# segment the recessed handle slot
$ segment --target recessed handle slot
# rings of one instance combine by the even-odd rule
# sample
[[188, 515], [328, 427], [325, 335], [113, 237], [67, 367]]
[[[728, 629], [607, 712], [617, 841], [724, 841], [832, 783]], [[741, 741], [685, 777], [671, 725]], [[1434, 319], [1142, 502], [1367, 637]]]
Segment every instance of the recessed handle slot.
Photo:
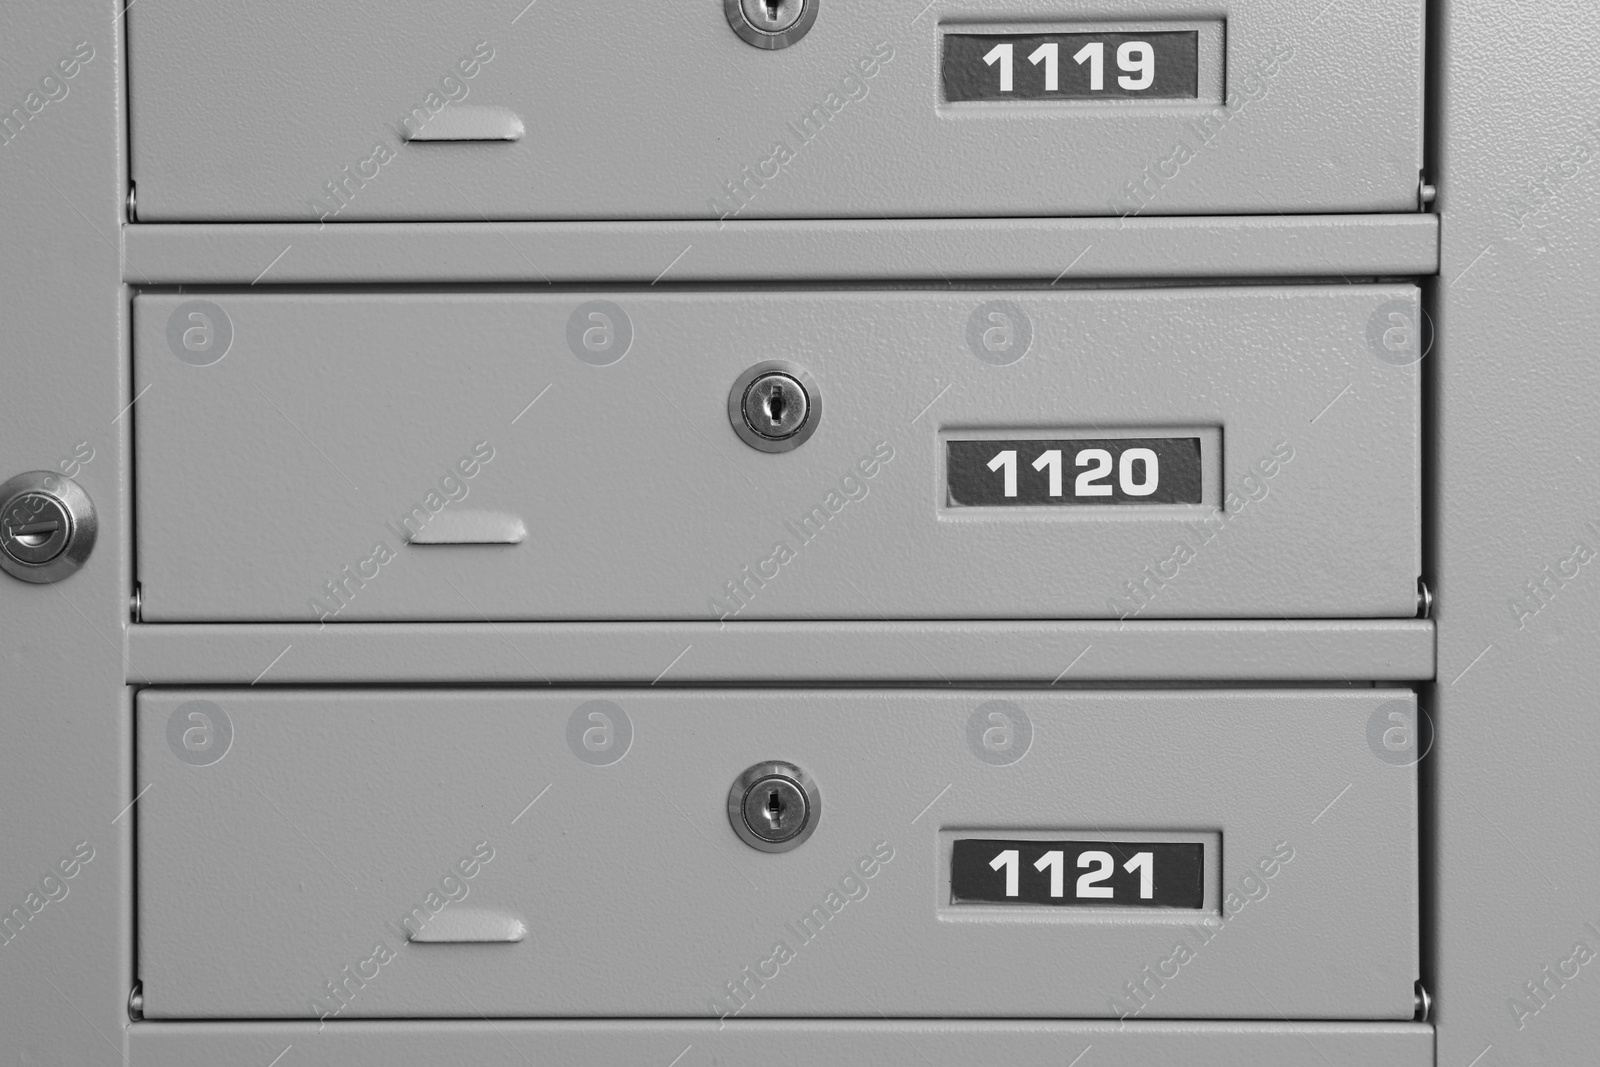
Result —
[[451, 105], [432, 117], [418, 129], [404, 128], [406, 140], [411, 142], [514, 141], [522, 138], [525, 126], [517, 113], [506, 107], [479, 105]]
[[526, 537], [526, 525], [520, 517], [508, 513], [485, 510], [446, 510], [431, 517], [421, 529], [413, 532], [409, 523], [405, 526], [407, 543], [414, 545], [470, 545], [477, 544], [498, 545], [519, 543]]
[[521, 917], [511, 912], [495, 909], [469, 909], [446, 908], [413, 932], [408, 928], [408, 941], [415, 943], [450, 943], [521, 942], [526, 934], [526, 927]]

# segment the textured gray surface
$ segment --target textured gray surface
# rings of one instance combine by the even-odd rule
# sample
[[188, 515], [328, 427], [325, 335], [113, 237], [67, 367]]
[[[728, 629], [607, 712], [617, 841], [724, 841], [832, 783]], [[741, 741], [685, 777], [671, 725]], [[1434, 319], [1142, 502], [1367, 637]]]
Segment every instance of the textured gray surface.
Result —
[[[1434, 218], [1282, 218], [1350, 174], [1340, 149], [1355, 127], [1367, 144], [1403, 144], [1384, 171], [1351, 188], [1389, 192], [1403, 211], [1396, 172], [1416, 167], [1405, 114], [1378, 113], [1403, 98], [1357, 86], [1366, 103], [1306, 153], [1261, 160], [1259, 118], [1327, 117], [1329, 103], [1281, 77], [1222, 134], [1205, 165], [1168, 184], [1151, 210], [1181, 205], [1248, 176], [1261, 193], [1227, 226], [1214, 220], [941, 220], [906, 225], [873, 218], [812, 228], [625, 223], [595, 230], [479, 222], [425, 226], [127, 228], [120, 262], [123, 3], [14, 3], [0, 16], [0, 79], [24, 116], [0, 149], [7, 473], [60, 466], [87, 443], [95, 458], [76, 476], [96, 499], [105, 538], [83, 572], [55, 588], [0, 581], [0, 624], [6, 633], [7, 731], [0, 766], [8, 908], [82, 840], [96, 855], [0, 952], [0, 1053], [21, 1065], [116, 1063], [121, 1045], [142, 1065], [760, 1061], [1290, 1064], [1432, 1063], [1428, 1026], [1333, 1024], [739, 1024], [717, 1036], [703, 1023], [126, 1024], [132, 974], [131, 816], [117, 816], [146, 782], [134, 782], [128, 697], [144, 648], [173, 678], [248, 680], [296, 643], [265, 677], [373, 680], [397, 661], [421, 676], [531, 677], [497, 662], [481, 630], [451, 626], [431, 658], [416, 652], [442, 631], [407, 627], [392, 643], [367, 625], [300, 648], [297, 634], [272, 628], [168, 629], [120, 653], [133, 568], [124, 434], [154, 392], [117, 418], [148, 383], [129, 387], [118, 283], [1068, 278], [1431, 273]], [[1594, 446], [1595, 40], [1593, 5], [1439, 2], [1438, 179], [1444, 239], [1438, 345], [1428, 361], [1439, 450], [1430, 457], [1429, 575], [1440, 596], [1439, 692], [1431, 696], [1442, 730], [1430, 767], [1437, 831], [1425, 967], [1446, 1067], [1589, 1062], [1600, 1041], [1594, 967], [1573, 946], [1600, 947], [1594, 722], [1598, 617], [1584, 574], [1562, 569], [1575, 544], [1594, 546], [1587, 503], [1600, 495], [1586, 458]], [[356, 160], [306, 129], [323, 110], [274, 111], [272, 91], [239, 101], [174, 97], [169, 115], [229, 108], [229, 118], [186, 134], [272, 153], [263, 180], [309, 167], [316, 187]], [[1279, 25], [1298, 57], [1285, 70], [1370, 80], [1391, 27], [1412, 50], [1416, 9], [1340, 4], [1289, 13]], [[261, 7], [287, 39], [297, 25], [307, 36], [267, 51], [228, 71], [247, 83], [260, 55], [320, 49], [322, 62], [286, 93], [311, 102], [363, 98], [387, 56], [321, 43], [328, 22]], [[896, 170], [821, 138], [759, 201], [774, 211], [837, 186], [866, 208]], [[385, 167], [360, 210], [443, 202], [457, 192], [432, 176]], [[851, 630], [790, 643], [784, 671], [862, 671], [879, 644], [847, 656], [835, 651]], [[1199, 644], [1115, 646], [1130, 676], [1190, 672]], [[1279, 633], [1216, 651], [1217, 671], [1276, 678]], [[160, 165], [196, 185], [222, 172], [206, 147]], [[961, 655], [1030, 672], [1046, 658], [1049, 639], [1028, 651]], [[70, 79], [28, 97], [81, 40], [96, 49]], [[1281, 655], [1287, 677], [1330, 678], [1306, 645]], [[1410, 677], [1422, 659], [1375, 651], [1374, 674]], [[823, 138], [887, 98], [895, 66]], [[1334, 29], [1324, 50], [1302, 49], [1296, 20]], [[582, 638], [506, 634], [529, 655]], [[184, 19], [198, 9], [133, 5], [128, 19]], [[885, 661], [899, 679], [926, 676], [912, 649]], [[191, 50], [165, 74], [182, 79], [218, 60]], [[715, 56], [700, 66], [741, 94], [738, 74]], [[1327, 655], [1340, 668], [1363, 647], [1345, 637]], [[448, 34], [415, 38], [450, 62]], [[638, 176], [603, 172], [594, 197]], [[588, 113], [578, 104], [550, 111], [556, 122]]]
[[540, 623], [284, 624], [167, 624], [130, 627], [127, 666], [130, 683], [195, 683], [478, 682], [638, 684], [832, 682], [973, 682], [1071, 685], [1086, 682], [1156, 680], [1217, 682], [1231, 680], [1351, 682], [1432, 680], [1434, 673], [1434, 623], [1425, 620], [1197, 621], [1063, 622], [644, 623], [552, 624]]
[[[1390, 0], [1321, 8], [1293, 0], [1130, 0], [1116, 8], [1118, 19], [1226, 19], [1229, 110], [1214, 118], [1208, 103], [937, 106], [939, 33], [949, 23], [1037, 20], [1042, 9], [1030, 0], [956, 0], [834, 4], [799, 45], [775, 53], [749, 48], [730, 32], [718, 2], [663, 7], [656, 2], [520, 6], [488, 0], [414, 0], [400, 17], [378, 17], [365, 5], [297, 0], [243, 11], [191, 0], [159, 4], [130, 17], [133, 169], [145, 221], [580, 218], [715, 218], [740, 206], [724, 186], [747, 182], [742, 217], [1056, 215], [1247, 213], [1415, 210], [1422, 144], [1422, 3]], [[511, 107], [527, 123], [526, 137], [512, 144], [401, 144], [395, 127], [440, 88], [471, 104]], [[1079, 1], [1052, 9], [1061, 23], [1105, 18], [1106, 8]], [[831, 113], [811, 134], [792, 132], [818, 104]], [[859, 77], [857, 64], [876, 55], [870, 77]]]
[[[709, 1016], [747, 965], [769, 979], [751, 993], [744, 1015], [1114, 1017], [1137, 1007], [1124, 986], [1157, 972], [1146, 1013], [1160, 1017], [1410, 1019], [1417, 969], [1416, 774], [1370, 747], [1372, 722], [1414, 706], [1409, 690], [1028, 693], [1024, 691], [268, 691], [261, 689], [145, 689], [138, 698], [139, 834], [140, 971], [149, 1018], [313, 1017], [313, 997], [341, 1016]], [[939, 830], [1067, 830], [1119, 839], [1142, 830], [1221, 832], [1224, 908], [1203, 936], [1172, 913], [1009, 915], [951, 921], [937, 908]], [[811, 838], [792, 852], [766, 855], [743, 846], [725, 819], [727, 788], [747, 765], [775, 758], [797, 763], [820, 784], [823, 816]], [[507, 909], [528, 924], [520, 944], [408, 946], [391, 930], [481, 841], [492, 851], [453, 907]], [[589, 700], [611, 701], [616, 740], [631, 721], [631, 746], [612, 764], [596, 767], [569, 750], [571, 721]], [[1016, 705], [1014, 744], [1032, 733], [1021, 759], [998, 766], [968, 748], [973, 711], [996, 697]], [[231, 748], [204, 767], [176, 755], [195, 700], [215, 704], [211, 719], [231, 723]], [[788, 928], [819, 902], [836, 913], [810, 938]], [[893, 853], [869, 878], [845, 882], [861, 855]], [[343, 1007], [324, 987], [354, 974]], [[1285, 850], [1291, 858], [1262, 877], [1252, 867]], [[794, 957], [767, 968], [779, 940]], [[842, 885], [851, 902], [825, 900]]]
[[[190, 295], [140, 295], [135, 306], [138, 411], [139, 575], [146, 621], [236, 621], [566, 619], [1303, 617], [1415, 615], [1420, 546], [1419, 370], [1382, 361], [1368, 341], [1386, 306], [1410, 309], [1417, 290], [1400, 284], [1016, 292], [860, 291], [210, 295], [211, 314], [231, 320], [231, 351], [201, 368], [173, 354]], [[940, 434], [1015, 431], [1066, 437], [1193, 433], [1221, 427], [1223, 456], [1211, 456], [1204, 504], [1040, 509], [943, 508]], [[802, 364], [820, 381], [828, 401], [818, 433], [796, 451], [770, 456], [743, 445], [727, 422], [727, 389], [746, 366], [776, 357]], [[514, 546], [405, 546], [400, 521], [417, 506], [503, 512], [526, 522], [528, 539]], [[981, 362], [968, 346], [970, 325], [994, 299], [1008, 299], [1031, 324], [1032, 349], [1008, 367]], [[632, 325], [631, 349], [608, 367], [574, 357], [572, 325], [597, 296], [621, 306]]]
[[312, 224], [139, 224], [126, 228], [125, 279], [132, 284], [247, 284], [401, 282], [547, 282], [628, 283], [806, 279], [853, 281], [1033, 278], [1057, 283], [1095, 277], [1337, 277], [1432, 275], [1438, 268], [1438, 217], [1430, 214], [1073, 218], [561, 223], [370, 223], [323, 226]]
[[478, 1067], [576, 1067], [620, 1063], [705, 1067], [718, 1064], [757, 1063], [779, 1066], [826, 1063], [847, 1067], [965, 1067], [1000, 1062], [1021, 1067], [1062, 1067], [1074, 1057], [1111, 1067], [1432, 1067], [1433, 1027], [1418, 1024], [1344, 1023], [1289, 1025], [1269, 1023], [899, 1022], [729, 1022], [719, 1031], [714, 1024], [658, 1021], [582, 1023], [478, 1022], [397, 1023], [261, 1024], [150, 1024], [138, 1027], [130, 1043], [132, 1067], [202, 1067], [265, 1064], [292, 1044], [293, 1062], [320, 1067], [430, 1067], [447, 1062], [470, 1063]]
[[[1600, 7], [1569, 0], [1550, 4], [1445, 4], [1441, 198], [1445, 238], [1439, 298], [1440, 361], [1434, 369], [1440, 425], [1435, 548], [1440, 610], [1439, 717], [1436, 941], [1441, 1064], [1570, 1064], [1594, 1062], [1600, 1043], [1600, 877], [1600, 718], [1595, 711], [1600, 682], [1600, 577], [1592, 554], [1600, 548], [1600, 498], [1597, 333], [1600, 328], [1600, 147], [1595, 70], [1600, 60]], [[1493, 86], [1483, 76], [1490, 68], [1509, 72]]]
[[0, 479], [31, 469], [57, 470], [77, 480], [92, 498], [101, 522], [97, 545], [83, 569], [57, 585], [31, 585], [0, 574], [0, 679], [4, 685], [0, 780], [0, 1062], [52, 1066], [117, 1063], [132, 976], [131, 817], [118, 815], [131, 799], [131, 705], [119, 653], [131, 573], [130, 524], [125, 507], [128, 420], [115, 418], [128, 401], [126, 315], [116, 243], [122, 179], [121, 45], [112, 3], [62, 2], [6, 5], [0, 13], [0, 88], [5, 132], [0, 142], [0, 322], [4, 322], [0, 408]]

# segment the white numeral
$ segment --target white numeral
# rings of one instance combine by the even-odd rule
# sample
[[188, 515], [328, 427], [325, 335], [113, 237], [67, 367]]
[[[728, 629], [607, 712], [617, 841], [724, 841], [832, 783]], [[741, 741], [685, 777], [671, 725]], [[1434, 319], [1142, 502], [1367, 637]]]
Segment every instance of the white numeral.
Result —
[[1017, 497], [1017, 452], [1013, 450], [1002, 450], [987, 465], [988, 469], [992, 471], [1004, 468], [1004, 485], [1003, 492], [1005, 497]]
[[1094, 865], [1095, 869], [1078, 877], [1075, 895], [1079, 898], [1113, 898], [1113, 887], [1098, 885], [1113, 875], [1114, 861], [1109, 853], [1102, 851], [1088, 851], [1080, 854], [1077, 860], [1077, 868], [1082, 869]]
[[[1075, 478], [1074, 491], [1076, 497], [1108, 497], [1116, 494], [1111, 478], [1115, 469], [1117, 487], [1128, 497], [1147, 497], [1157, 492], [1160, 480], [1160, 463], [1158, 454], [1151, 448], [1135, 447], [1122, 452], [1114, 461], [1112, 451], [1101, 448], [1088, 448], [1078, 451], [1074, 458], [1075, 466], [1085, 469]], [[1046, 473], [1049, 497], [1058, 498], [1063, 495], [1063, 453], [1059, 448], [1042, 451], [1031, 463], [1032, 470]], [[988, 470], [1002, 473], [1004, 498], [1018, 497], [1018, 451], [1013, 449], [998, 451], [986, 464]]]
[[1118, 77], [1118, 84], [1125, 90], [1141, 90], [1151, 86], [1154, 76], [1154, 56], [1152, 46], [1146, 42], [1135, 41], [1121, 44], [1117, 52], [1117, 60], [1120, 70], [1128, 72], [1139, 72], [1139, 76], [1134, 78], [1123, 75]]
[[1104, 44], [1100, 42], [1094, 42], [1086, 45], [1073, 56], [1074, 61], [1081, 65], [1087, 60], [1090, 64], [1090, 83], [1089, 88], [1093, 91], [1104, 90]]
[[989, 862], [991, 869], [998, 870], [1004, 865], [1006, 882], [1005, 895], [1009, 897], [1015, 897], [1019, 895], [1019, 850], [1009, 849], [1001, 852]]
[[1134, 855], [1124, 866], [1124, 870], [1131, 873], [1137, 869], [1140, 874], [1140, 898], [1146, 900], [1153, 899], [1153, 854], [1149, 852], [1141, 852]]
[[1075, 456], [1075, 467], [1085, 467], [1092, 463], [1097, 465], [1078, 475], [1075, 484], [1075, 496], [1113, 496], [1113, 487], [1109, 484], [1099, 484], [1099, 479], [1109, 477], [1112, 470], [1112, 461], [1110, 453], [1106, 449], [1083, 449]]
[[1064, 896], [1064, 853], [1059, 850], [1052, 850], [1044, 853], [1034, 864], [1036, 870], [1043, 871], [1048, 868], [1050, 873], [1050, 896], [1054, 898], [1060, 898]]
[[998, 60], [1000, 65], [999, 86], [999, 92], [1011, 92], [1013, 88], [1013, 43], [1002, 43], [997, 45], [982, 58], [986, 65], [994, 66]]
[[1058, 53], [1059, 47], [1056, 42], [1047, 42], [1039, 46], [1028, 58], [1030, 64], [1037, 65], [1043, 60], [1045, 67], [1045, 91], [1057, 91], [1059, 87], [1058, 66]]
[[[1131, 496], [1144, 496], [1153, 494], [1158, 487], [1159, 477], [1159, 461], [1155, 452], [1147, 448], [1132, 448], [1122, 453], [1118, 464], [1119, 482], [1123, 492]], [[1144, 464], [1144, 481], [1140, 483], [1133, 480], [1133, 463], [1141, 460]]]
[[1037, 471], [1048, 469], [1048, 492], [1050, 497], [1059, 497], [1063, 495], [1062, 452], [1058, 449], [1044, 451], [1033, 463], [1032, 468]]

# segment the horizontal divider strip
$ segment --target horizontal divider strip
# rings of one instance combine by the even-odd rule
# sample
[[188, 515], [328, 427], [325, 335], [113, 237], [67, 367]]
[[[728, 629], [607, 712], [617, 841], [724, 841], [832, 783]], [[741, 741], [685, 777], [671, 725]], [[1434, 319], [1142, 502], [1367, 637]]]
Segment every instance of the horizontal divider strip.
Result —
[[1434, 624], [1427, 619], [1298, 621], [1110, 621], [588, 622], [135, 624], [128, 627], [127, 679], [130, 684], [659, 684], [920, 683], [935, 684], [1260, 681], [1354, 682], [1431, 680], [1435, 675]]
[[953, 1067], [1000, 1062], [1016, 1067], [1064, 1067], [1091, 1047], [1093, 1067], [1142, 1067], [1154, 1063], [1181, 1063], [1189, 1067], [1228, 1067], [1243, 1062], [1292, 1067], [1427, 1067], [1433, 1063], [1434, 1027], [1419, 1023], [1353, 1023], [974, 1020], [705, 1020], [475, 1021], [135, 1023], [127, 1030], [131, 1067], [198, 1067], [216, 1064], [266, 1064], [291, 1045], [296, 1064], [312, 1067], [427, 1067], [442, 1063], [470, 1063], [485, 1067], [525, 1067], [529, 1064], [658, 1064], [664, 1067], [698, 1067], [710, 1063], [824, 1063], [839, 1067]]
[[124, 280], [135, 285], [185, 284], [562, 283], [625, 284], [730, 281], [1036, 280], [1053, 284], [1091, 278], [1420, 276], [1438, 273], [1438, 217], [1431, 214], [1175, 217], [599, 222], [136, 224], [124, 226]]

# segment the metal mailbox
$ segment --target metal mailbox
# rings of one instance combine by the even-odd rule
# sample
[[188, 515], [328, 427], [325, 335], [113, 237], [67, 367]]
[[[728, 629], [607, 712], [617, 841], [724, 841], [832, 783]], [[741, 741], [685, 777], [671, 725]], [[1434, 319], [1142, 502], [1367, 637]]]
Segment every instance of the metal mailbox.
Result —
[[137, 566], [145, 621], [613, 620], [1413, 617], [1421, 541], [1417, 289], [1391, 284], [1120, 289], [297, 293], [142, 294], [135, 302]]
[[[1407, 689], [1020, 692], [1016, 690], [303, 690], [148, 688], [137, 703], [138, 815], [138, 966], [146, 1018], [669, 1017], [1256, 1018], [1410, 1020], [1418, 965], [1416, 702]], [[797, 768], [815, 794], [805, 839], [786, 852], [757, 849], [735, 830], [728, 797], [747, 769], [777, 763]]]
[[[1423, 3], [1387, 0], [1312, 10], [1294, 0], [1046, 5], [1020, 0], [939, 0], [929, 5], [786, 0], [786, 4], [650, 3], [508, 5], [488, 0], [417, 0], [394, 8], [292, 0], [244, 13], [195, 0], [174, 0], [128, 17], [132, 169], [140, 221], [258, 221], [859, 218], [1417, 211], [1422, 151]], [[802, 38], [773, 49], [774, 36], [740, 37], [738, 11], [773, 8], [811, 19]]]

